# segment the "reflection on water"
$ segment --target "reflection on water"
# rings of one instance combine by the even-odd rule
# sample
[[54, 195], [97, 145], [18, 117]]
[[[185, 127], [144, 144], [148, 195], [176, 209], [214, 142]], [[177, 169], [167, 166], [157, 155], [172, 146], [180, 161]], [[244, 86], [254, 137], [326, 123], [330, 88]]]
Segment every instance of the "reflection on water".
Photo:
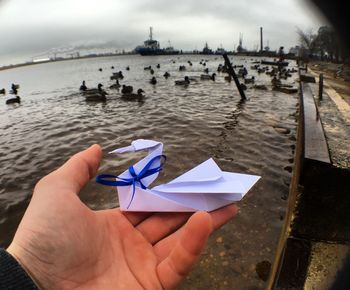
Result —
[[[259, 91], [251, 88], [246, 91], [248, 101], [242, 102], [233, 83], [224, 82], [224, 74], [217, 73], [216, 81], [199, 80], [204, 68], [199, 63], [203, 56], [170, 56], [155, 57], [121, 56], [116, 57], [75, 60], [24, 67], [0, 72], [0, 87], [8, 86], [13, 82], [21, 84], [19, 94], [22, 98], [21, 105], [7, 106], [1, 101], [0, 110], [1, 147], [0, 154], [1, 171], [0, 176], [0, 246], [8, 245], [30, 197], [34, 184], [43, 176], [64, 162], [69, 156], [93, 143], [100, 143], [105, 153], [117, 147], [125, 145], [138, 138], [148, 138], [162, 141], [165, 145], [165, 153], [168, 158], [164, 171], [157, 180], [158, 184], [172, 179], [210, 157], [214, 157], [223, 170], [263, 175], [257, 186], [239, 203], [241, 209], [238, 217], [228, 224], [211, 239], [207, 250], [183, 287], [194, 289], [233, 289], [240, 285], [239, 289], [262, 289], [264, 285], [255, 272], [255, 265], [264, 260], [272, 260], [282, 223], [290, 174], [285, 168], [293, 156], [293, 150], [297, 96], [269, 91]], [[92, 180], [81, 194], [81, 199], [93, 209], [117, 207], [117, 196], [113, 189], [96, 185]], [[135, 89], [141, 88], [147, 93], [143, 102], [123, 102], [119, 90], [108, 90], [113, 81], [109, 80], [112, 73], [112, 64], [116, 71], [122, 70], [125, 77], [120, 84], [133, 85]], [[99, 172], [120, 173], [141, 155], [112, 156], [105, 154]], [[77, 91], [83, 79], [89, 88], [102, 82], [109, 94], [105, 103], [87, 103]], [[205, 56], [209, 69], [212, 73], [223, 60], [218, 56]], [[186, 75], [197, 79], [187, 87], [175, 86], [174, 81]], [[142, 69], [150, 64], [155, 68], [156, 85], [150, 85], [151, 73]], [[249, 70], [251, 59], [233, 58], [233, 64], [245, 64]], [[256, 75], [252, 72], [260, 84], [270, 84], [267, 75]], [[274, 130], [276, 126], [290, 129], [287, 134]], [[186, 65], [187, 71], [178, 71], [179, 65]], [[172, 76], [166, 79], [162, 76], [166, 70]], [[187, 63], [188, 59], [193, 62], [192, 68]], [[160, 70], [154, 67], [160, 63]], [[130, 71], [124, 70], [129, 65]]]

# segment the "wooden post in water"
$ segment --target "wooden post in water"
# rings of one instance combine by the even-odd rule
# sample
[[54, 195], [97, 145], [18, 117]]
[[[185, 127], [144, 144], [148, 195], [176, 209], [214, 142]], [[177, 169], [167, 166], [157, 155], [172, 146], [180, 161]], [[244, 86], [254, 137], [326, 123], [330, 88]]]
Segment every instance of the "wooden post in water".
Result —
[[246, 97], [244, 92], [241, 86], [237, 76], [228, 57], [227, 54], [223, 54], [224, 59], [225, 61], [225, 65], [227, 66], [229, 74], [234, 80], [240, 94], [242, 100], [246, 100]]
[[322, 100], [323, 98], [323, 74], [321, 73], [319, 77], [319, 100]]

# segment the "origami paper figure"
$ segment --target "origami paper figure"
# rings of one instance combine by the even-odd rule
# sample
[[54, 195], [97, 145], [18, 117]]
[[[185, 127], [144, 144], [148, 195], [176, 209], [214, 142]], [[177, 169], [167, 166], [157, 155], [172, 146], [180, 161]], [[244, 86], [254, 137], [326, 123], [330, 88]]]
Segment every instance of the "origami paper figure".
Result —
[[143, 150], [148, 150], [148, 155], [144, 158], [118, 176], [104, 174], [97, 176], [96, 181], [105, 185], [116, 186], [118, 192], [120, 208], [124, 211], [188, 212], [192, 212], [201, 210], [208, 211], [212, 211], [216, 209], [235, 202], [241, 200], [244, 196], [260, 178], [260, 176], [228, 172], [222, 171], [212, 158], [209, 159], [171, 181], [167, 183], [149, 189], [150, 184], [155, 180], [162, 169], [165, 158], [162, 154], [163, 148], [163, 143], [151, 140], [139, 139], [132, 142], [130, 146], [117, 149], [109, 153], [118, 153], [135, 152]]

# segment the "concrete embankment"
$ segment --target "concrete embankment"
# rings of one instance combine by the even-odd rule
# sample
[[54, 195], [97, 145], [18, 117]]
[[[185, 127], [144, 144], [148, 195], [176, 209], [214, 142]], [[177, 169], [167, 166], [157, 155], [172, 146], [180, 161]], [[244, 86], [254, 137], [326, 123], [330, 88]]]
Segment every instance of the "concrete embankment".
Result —
[[[324, 101], [317, 100], [316, 85], [308, 83], [300, 82], [301, 87], [297, 141], [293, 173], [285, 222], [277, 249], [274, 263], [271, 270], [268, 289], [316, 289], [320, 290], [337, 289], [350, 289], [350, 279], [348, 274], [350, 270], [350, 194], [350, 169], [346, 165], [340, 168], [338, 160], [342, 158], [340, 150], [335, 150], [333, 142], [341, 144], [342, 140], [330, 140], [332, 133], [328, 126], [325, 131], [322, 122], [322, 117], [329, 118], [322, 108], [322, 102], [328, 102], [327, 106], [333, 106], [332, 118], [339, 117], [338, 127], [346, 133], [349, 125], [341, 110], [337, 109], [337, 102], [328, 101], [333, 97], [325, 92]], [[342, 139], [348, 139], [350, 135], [345, 135]]]

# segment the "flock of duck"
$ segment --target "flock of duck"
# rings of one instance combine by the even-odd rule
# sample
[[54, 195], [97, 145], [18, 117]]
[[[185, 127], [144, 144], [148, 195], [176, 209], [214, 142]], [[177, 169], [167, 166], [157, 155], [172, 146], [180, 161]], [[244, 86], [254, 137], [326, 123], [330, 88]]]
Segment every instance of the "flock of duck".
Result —
[[[264, 74], [269, 75], [271, 78], [272, 90], [288, 93], [294, 93], [299, 90], [292, 85], [281, 82], [292, 76], [293, 73], [297, 72], [296, 68], [289, 69], [271, 66], [263, 66], [259, 61], [253, 61], [250, 69], [256, 72], [257, 75]], [[211, 72], [207, 66], [208, 60], [203, 59], [198, 63], [203, 66], [203, 73], [198, 76], [191, 76], [185, 75], [183, 79], [175, 80], [173, 85], [186, 87], [195, 82], [202, 81], [216, 81], [217, 74], [226, 73], [228, 74], [224, 77], [224, 81], [231, 82], [233, 77], [229, 74], [229, 68], [224, 64], [219, 64], [215, 72]], [[124, 79], [124, 75], [122, 71], [113, 72], [109, 79], [116, 81], [108, 87], [111, 90], [120, 90], [121, 94], [121, 99], [127, 101], [142, 101], [145, 97], [145, 91], [140, 87], [135, 94], [133, 86], [119, 83]], [[85, 81], [83, 81], [79, 89], [87, 102], [106, 101], [109, 94], [103, 87], [103, 84], [99, 83], [96, 88], [88, 88]], [[252, 84], [251, 88], [262, 90], [268, 90], [268, 87], [264, 84], [255, 84], [255, 76], [248, 77], [248, 69], [243, 65], [236, 65], [232, 67], [236, 72], [237, 77], [240, 79], [239, 83], [242, 89], [245, 90], [249, 87], [247, 85]], [[16, 103], [20, 103], [21, 100], [18, 94], [19, 85], [12, 84], [10, 92], [10, 97], [6, 100], [6, 104]], [[154, 75], [156, 69], [160, 69], [160, 64], [156, 64], [154, 68], [151, 66], [144, 67], [144, 71], [149, 71], [151, 77], [149, 81], [150, 85], [156, 85], [158, 81]], [[189, 60], [186, 65], [181, 65], [177, 68], [179, 72], [186, 72], [188, 67], [192, 67], [193, 63]], [[167, 70], [162, 76], [167, 80], [171, 75]], [[0, 94], [6, 94], [6, 89], [0, 89]], [[131, 67], [127, 66], [124, 70], [129, 71]], [[171, 62], [175, 64], [177, 62], [171, 59]], [[114, 65], [110, 68], [114, 71]], [[99, 71], [103, 71], [103, 69], [99, 67]]]

